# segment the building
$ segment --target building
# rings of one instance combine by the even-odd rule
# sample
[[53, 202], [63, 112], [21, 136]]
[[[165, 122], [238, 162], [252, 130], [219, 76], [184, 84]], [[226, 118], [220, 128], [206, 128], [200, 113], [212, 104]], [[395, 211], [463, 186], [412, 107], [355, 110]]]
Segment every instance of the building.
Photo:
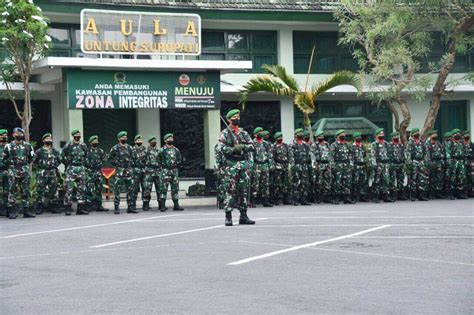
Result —
[[[316, 43], [317, 55], [311, 71], [310, 82], [320, 81], [335, 71], [344, 69], [356, 70], [357, 66], [348, 49], [337, 45], [337, 26], [332, 17], [332, 8], [339, 2], [316, 0], [300, 2], [288, 0], [269, 1], [219, 0], [190, 1], [138, 0], [35, 0], [52, 23], [51, 34], [54, 46], [50, 57], [38, 63], [32, 88], [35, 92], [33, 104], [35, 116], [32, 125], [33, 139], [38, 141], [41, 134], [51, 130], [55, 137], [55, 145], [68, 140], [70, 131], [76, 128], [83, 130], [85, 140], [92, 134], [99, 134], [103, 148], [109, 148], [115, 143], [117, 130], [127, 130], [132, 135], [139, 133], [146, 138], [152, 135], [159, 136], [169, 132], [175, 132], [177, 146], [181, 148], [185, 159], [182, 176], [196, 181], [206, 179], [211, 182], [214, 160], [213, 149], [223, 124], [221, 118], [229, 108], [237, 106], [237, 90], [252, 77], [260, 73], [262, 64], [281, 64], [303, 84], [305, 80], [312, 48]], [[121, 13], [142, 12], [149, 15], [165, 13], [172, 17], [182, 14], [198, 14], [201, 21], [201, 52], [199, 56], [131, 54], [97, 53], [92, 54], [81, 51], [81, 13], [82, 9], [119, 11], [108, 15], [109, 23], [116, 22], [118, 27]], [[144, 84], [146, 80], [158, 80], [160, 84], [167, 84], [170, 74], [191, 73], [190, 77], [203, 73], [211, 75], [217, 82], [216, 104], [222, 106], [188, 109], [129, 109], [106, 109], [106, 99], [102, 100], [82, 99], [83, 109], [73, 109], [67, 93], [79, 87], [67, 79], [75, 76], [77, 85], [91, 83], [104, 73], [108, 75], [119, 73], [114, 82], [126, 81], [120, 76], [133, 73], [140, 78], [139, 83]], [[274, 132], [281, 129], [287, 142], [293, 137], [293, 130], [303, 125], [303, 117], [288, 100], [269, 95], [254, 95], [242, 116], [243, 126], [251, 130], [257, 125]], [[377, 125], [391, 131], [393, 118], [387, 108], [374, 106], [368, 100], [356, 97], [354, 88], [339, 87], [319, 100], [317, 112], [312, 117], [313, 122], [324, 117], [365, 117]], [[455, 128], [474, 130], [474, 87], [467, 83], [457, 86], [453, 96], [443, 102], [435, 128], [442, 132]], [[452, 76], [459, 76], [474, 69], [474, 51], [457, 58]], [[411, 127], [422, 126], [429, 104], [429, 96], [426, 101], [413, 105]], [[2, 100], [0, 125], [11, 129], [15, 124], [15, 113], [7, 100]], [[164, 30], [160, 26], [152, 25], [159, 34]], [[105, 109], [88, 109], [96, 105]]]

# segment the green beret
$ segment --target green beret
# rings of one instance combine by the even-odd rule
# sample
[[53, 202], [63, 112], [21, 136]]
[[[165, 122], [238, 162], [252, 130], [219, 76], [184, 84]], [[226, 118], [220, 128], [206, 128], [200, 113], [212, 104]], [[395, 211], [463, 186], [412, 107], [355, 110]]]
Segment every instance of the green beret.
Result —
[[347, 132], [343, 129], [339, 129], [341, 130], [337, 130], [335, 134], [337, 136], [343, 133], [345, 133]]
[[295, 130], [294, 133], [296, 135], [302, 133], [303, 133], [303, 129], [301, 128], [299, 128]]
[[71, 135], [73, 136], [77, 134], [78, 133], [79, 133], [81, 132], [77, 129], [75, 129], [71, 131]]
[[467, 135], [471, 132], [469, 130], [466, 130], [462, 131], [462, 133], [463, 137], [465, 135]]
[[377, 135], [384, 131], [384, 128], [377, 128], [375, 131], [374, 135]]
[[151, 136], [148, 140], [148, 142], [156, 141], [157, 138], [155, 136]]
[[448, 132], [446, 132], [443, 134], [444, 138], [449, 138], [453, 135], [452, 134], [449, 130]]
[[165, 136], [163, 137], [163, 141], [165, 141], [169, 138], [173, 137], [175, 136], [171, 133], [169, 133], [165, 134]]
[[89, 137], [88, 142], [91, 143], [95, 140], [98, 140], [98, 136], [96, 135], [91, 135], [93, 136]]
[[277, 132], [274, 134], [274, 138], [275, 140], [283, 137], [283, 136], [282, 132]]
[[410, 134], [415, 134], [413, 133], [419, 132], [419, 128], [412, 128], [410, 132]]
[[0, 129], [0, 135], [4, 135], [8, 133], [9, 132], [5, 129]]
[[42, 140], [43, 140], [48, 137], [52, 137], [52, 134], [50, 133], [46, 133], [42, 136]]
[[452, 130], [451, 133], [454, 134], [462, 132], [460, 130], [460, 129], [456, 128]]
[[128, 135], [129, 134], [125, 131], [121, 131], [117, 134], [117, 138], [121, 138]]
[[135, 141], [139, 139], [143, 139], [143, 137], [142, 136], [138, 134], [138, 136], [137, 134], [134, 138], [134, 142]]
[[390, 136], [392, 138], [401, 136], [400, 135], [400, 133], [396, 131], [395, 131], [391, 133]]
[[234, 109], [230, 110], [226, 115], [226, 118], [229, 119], [233, 116], [240, 113], [240, 110], [236, 109]]
[[303, 136], [306, 137], [310, 136], [309, 135], [309, 132], [306, 130], [303, 131]]
[[362, 136], [361, 132], [356, 132], [353, 134], [353, 138], [355, 138], [362, 137]]
[[315, 137], [318, 137], [322, 135], [324, 136], [324, 131], [320, 131], [315, 133]]
[[254, 136], [255, 135], [259, 132], [262, 132], [263, 130], [263, 128], [261, 127], [256, 127], [253, 132]]
[[262, 137], [263, 135], [264, 137], [269, 134], [269, 131], [264, 130], [262, 133]]
[[437, 134], [437, 130], [430, 130], [427, 132], [427, 136], [434, 135], [432, 134]]

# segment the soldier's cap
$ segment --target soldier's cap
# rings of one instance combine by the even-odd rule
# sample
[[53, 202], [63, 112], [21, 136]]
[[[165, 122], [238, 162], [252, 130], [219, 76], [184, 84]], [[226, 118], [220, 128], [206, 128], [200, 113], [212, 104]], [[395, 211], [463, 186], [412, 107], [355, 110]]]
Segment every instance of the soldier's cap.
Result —
[[253, 135], [255, 135], [259, 132], [263, 132], [263, 128], [261, 127], [256, 127], [253, 132]]
[[157, 138], [155, 136], [151, 136], [148, 140], [148, 142], [151, 142], [156, 141]]
[[81, 132], [77, 129], [75, 129], [71, 131], [71, 136], [75, 136], [77, 134]]
[[138, 134], [138, 136], [137, 134], [134, 138], [134, 142], [135, 141], [139, 139], [143, 139], [143, 137], [142, 136]]
[[339, 129], [341, 130], [337, 130], [335, 134], [337, 136], [338, 136], [343, 133], [345, 133], [347, 132], [343, 129]]
[[129, 134], [125, 131], [121, 131], [117, 134], [117, 138], [119, 139], [123, 137], [125, 137]]
[[269, 133], [270, 132], [265, 130], [260, 134], [264, 137], [267, 136]]
[[427, 132], [427, 136], [434, 135], [432, 134], [437, 134], [437, 130], [430, 130]]
[[24, 133], [24, 130], [23, 129], [19, 127], [15, 127], [13, 130], [13, 133], [15, 133], [19, 132]]
[[456, 128], [451, 131], [452, 135], [456, 134], [457, 133], [461, 133], [461, 130], [457, 128]]
[[230, 110], [226, 115], [226, 118], [229, 119], [233, 116], [240, 113], [240, 110], [238, 109], [234, 109]]
[[392, 138], [401, 136], [400, 135], [400, 133], [396, 131], [395, 131], [391, 133], [390, 136]]
[[353, 134], [353, 138], [357, 138], [362, 137], [362, 136], [361, 132], [356, 132]]
[[50, 133], [45, 133], [44, 135], [43, 133], [42, 140], [43, 140], [47, 138], [48, 137], [52, 137], [52, 134]]
[[450, 138], [452, 135], [453, 134], [449, 131], [448, 131], [443, 134], [444, 138]]
[[274, 137], [275, 141], [276, 140], [283, 137], [283, 136], [282, 132], [275, 132]]
[[296, 135], [300, 134], [301, 133], [302, 134], [303, 133], [303, 129], [301, 128], [299, 128], [295, 130], [294, 133]]
[[315, 133], [315, 137], [324, 136], [324, 131], [320, 131]]
[[469, 135], [470, 133], [470, 131], [469, 130], [466, 130], [462, 131], [462, 133], [463, 137], [465, 135]]
[[163, 137], [163, 141], [165, 141], [169, 138], [174, 137], [173, 133], [169, 133], [165, 134], [165, 136]]
[[8, 133], [9, 132], [5, 129], [0, 129], [0, 135], [4, 135]]
[[384, 129], [382, 128], [377, 128], [375, 131], [374, 135], [376, 136], [382, 132], [384, 132]]
[[303, 131], [303, 136], [305, 137], [309, 137], [309, 132], [306, 130]]
[[414, 134], [418, 132], [419, 132], [419, 128], [412, 128], [410, 132], [410, 134]]
[[98, 135], [93, 135], [89, 137], [88, 142], [91, 143], [96, 140], [98, 140]]

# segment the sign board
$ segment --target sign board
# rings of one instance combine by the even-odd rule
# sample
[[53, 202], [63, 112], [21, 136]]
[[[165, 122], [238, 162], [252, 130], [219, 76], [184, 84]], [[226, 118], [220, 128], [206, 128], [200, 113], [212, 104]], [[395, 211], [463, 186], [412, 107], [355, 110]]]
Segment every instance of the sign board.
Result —
[[81, 28], [80, 32], [81, 50], [85, 53], [101, 54], [158, 55], [201, 55], [201, 20], [199, 15], [193, 14], [169, 13], [149, 13], [141, 12], [82, 9], [81, 14]]
[[220, 109], [220, 72], [150, 72], [128, 71], [105, 71], [69, 69], [67, 73], [67, 96], [69, 109], [178, 109], [182, 108], [189, 109]]

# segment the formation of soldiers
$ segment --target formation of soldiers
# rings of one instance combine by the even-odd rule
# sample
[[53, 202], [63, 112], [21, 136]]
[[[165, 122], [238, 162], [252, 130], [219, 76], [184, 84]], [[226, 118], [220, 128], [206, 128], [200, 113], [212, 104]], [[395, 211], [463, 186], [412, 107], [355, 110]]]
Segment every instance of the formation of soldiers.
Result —
[[473, 152], [469, 131], [453, 130], [444, 134], [444, 140], [438, 139], [437, 130], [428, 131], [426, 139], [422, 139], [418, 128], [412, 128], [407, 144], [402, 143], [398, 132], [392, 132], [387, 142], [383, 128], [376, 129], [374, 136], [374, 141], [370, 143], [363, 142], [361, 132], [354, 132], [349, 143], [346, 130], [337, 130], [334, 142], [330, 144], [326, 141], [324, 131], [314, 132], [315, 142], [310, 141], [310, 134], [302, 129], [295, 129], [294, 138], [290, 144], [284, 143], [282, 132], [275, 132], [272, 143], [268, 138], [268, 133], [260, 127], [253, 129], [253, 140], [248, 133], [240, 127], [240, 111], [236, 109], [227, 112], [228, 127], [223, 130], [215, 148], [218, 203], [220, 209], [224, 209], [226, 216], [225, 225], [232, 226], [232, 210], [240, 211], [240, 224], [255, 224], [247, 216], [247, 208], [261, 204], [266, 208], [282, 203], [286, 205], [309, 205], [315, 203], [352, 204], [356, 202], [393, 202], [397, 200], [420, 200], [424, 201], [437, 198], [464, 199], [472, 192], [471, 167]]
[[[20, 212], [27, 218], [32, 218], [47, 210], [53, 213], [63, 213], [71, 215], [73, 201], [77, 202], [77, 215], [87, 215], [91, 211], [109, 211], [102, 206], [103, 180], [102, 169], [107, 160], [116, 169], [112, 184], [114, 196], [114, 214], [120, 214], [120, 193], [126, 193], [127, 213], [138, 213], [136, 206], [138, 194], [141, 189], [143, 202], [143, 211], [149, 211], [152, 188], [154, 184], [157, 193], [160, 211], [166, 211], [166, 198], [168, 189], [171, 185], [171, 194], [174, 205], [173, 210], [179, 211], [184, 210], [179, 204], [178, 195], [179, 188], [178, 167], [182, 160], [180, 150], [173, 145], [174, 137], [170, 132], [163, 137], [164, 145], [158, 148], [156, 137], [150, 137], [148, 147], [143, 146], [143, 136], [137, 135], [134, 139], [134, 146], [127, 144], [127, 132], [122, 131], [117, 134], [118, 142], [107, 155], [99, 145], [99, 137], [95, 134], [88, 139], [89, 146], [81, 141], [81, 133], [78, 129], [71, 132], [72, 141], [65, 145], [61, 152], [54, 148], [52, 134], [48, 132], [42, 136], [43, 145], [35, 151], [30, 143], [24, 141], [24, 131], [20, 128], [15, 128], [12, 133], [13, 141], [8, 141], [8, 131], [0, 128], [0, 214], [15, 220]], [[35, 184], [32, 186], [32, 174], [35, 175]], [[64, 172], [60, 171], [60, 164], [64, 164]]]

